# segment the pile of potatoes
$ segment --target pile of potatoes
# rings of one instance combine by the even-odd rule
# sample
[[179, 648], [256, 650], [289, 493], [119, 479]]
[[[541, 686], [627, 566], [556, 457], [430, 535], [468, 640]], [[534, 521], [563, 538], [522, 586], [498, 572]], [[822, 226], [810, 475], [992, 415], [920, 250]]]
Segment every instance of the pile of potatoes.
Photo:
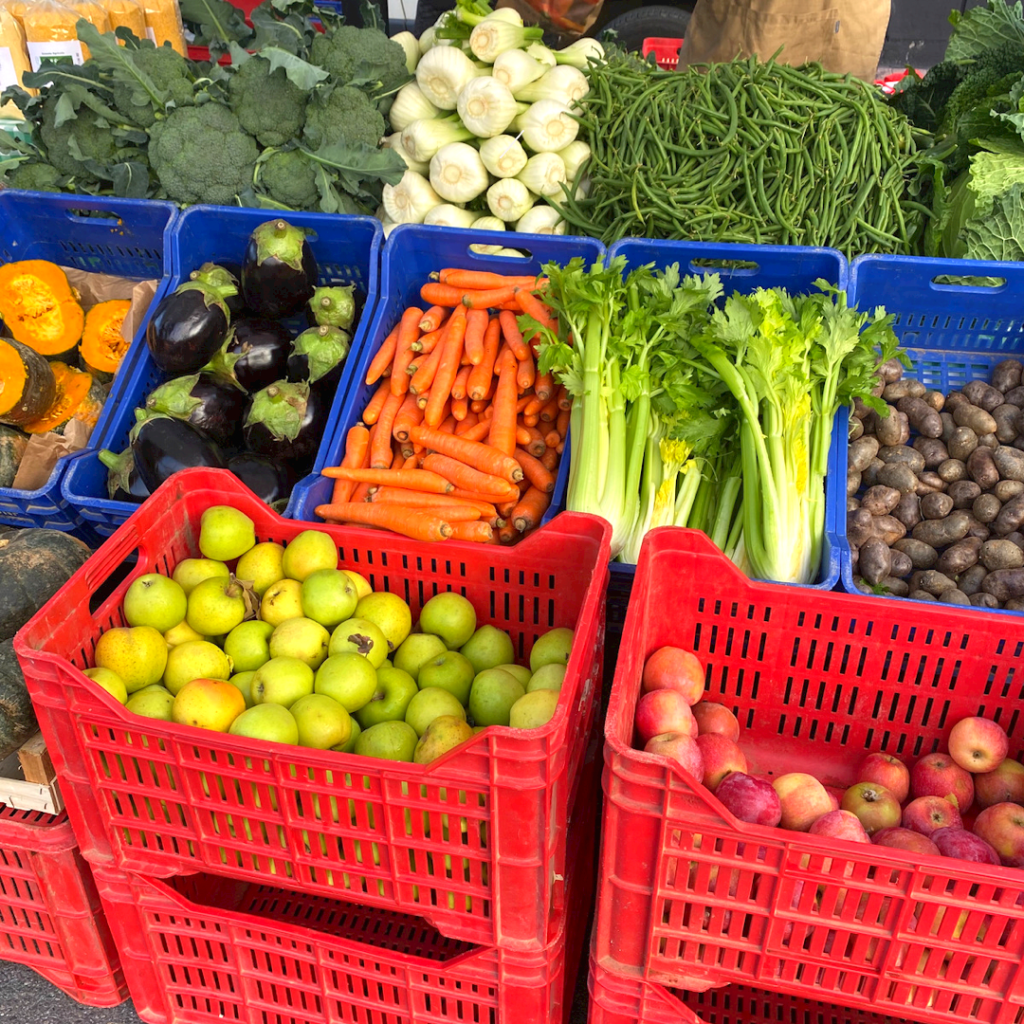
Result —
[[990, 384], [978, 379], [945, 396], [904, 375], [902, 365], [894, 359], [880, 366], [881, 396], [888, 406], [888, 415], [877, 413], [858, 401], [850, 421], [847, 493], [847, 530], [856, 584], [862, 591], [946, 603], [1024, 611], [1024, 391], [1021, 361], [1007, 358], [993, 368]]

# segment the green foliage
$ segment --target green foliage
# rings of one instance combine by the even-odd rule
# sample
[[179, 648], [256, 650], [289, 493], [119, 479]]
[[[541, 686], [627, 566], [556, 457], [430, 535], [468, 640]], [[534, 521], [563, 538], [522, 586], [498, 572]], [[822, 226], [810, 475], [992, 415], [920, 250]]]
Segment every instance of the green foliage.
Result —
[[393, 42], [382, 32], [374, 28], [361, 29], [353, 26], [343, 25], [330, 34], [319, 34], [310, 48], [310, 61], [329, 72], [337, 83], [365, 86], [375, 94], [387, 94], [395, 91], [409, 79], [404, 50], [400, 44]]
[[190, 105], [194, 102], [195, 84], [191, 76], [188, 62], [169, 46], [156, 47], [151, 44], [147, 47], [141, 46], [132, 53], [133, 64], [155, 87], [162, 101], [157, 107], [145, 90], [140, 91], [136, 84], [129, 80], [114, 81], [113, 89], [113, 105], [124, 117], [145, 128], [150, 127], [169, 104], [179, 107]]
[[1008, 42], [1024, 48], [1024, 9], [1020, 0], [1012, 5], [1005, 0], [988, 0], [986, 5], [973, 8], [962, 14], [956, 11], [951, 13], [949, 20], [954, 27], [945, 56], [947, 60], [961, 61], [973, 59], [986, 50]]
[[1005, 43], [993, 49], [987, 50], [975, 59], [960, 82], [953, 91], [945, 108], [940, 128], [942, 135], [956, 131], [962, 119], [980, 106], [986, 115], [991, 106], [991, 100], [1006, 93], [1014, 79], [1024, 74], [1024, 44]]
[[986, 217], [972, 217], [964, 226], [963, 235], [966, 251], [970, 258], [1009, 261], [1024, 261], [1024, 184], [1018, 182], [1005, 192], [994, 198]]
[[326, 94], [320, 93], [309, 106], [306, 113], [305, 140], [314, 149], [329, 141], [343, 141], [353, 145], [361, 143], [376, 149], [386, 129], [385, 120], [363, 91], [349, 86], [341, 86]]
[[243, 129], [265, 146], [281, 146], [301, 133], [306, 119], [307, 93], [288, 78], [283, 68], [271, 69], [270, 62], [262, 57], [255, 57], [246, 61], [229, 80], [230, 103]]
[[57, 192], [61, 191], [62, 175], [54, 166], [44, 163], [30, 161], [19, 165], [8, 177], [6, 182], [10, 188], [36, 191]]
[[257, 165], [257, 183], [265, 195], [289, 209], [316, 209], [320, 199], [314, 167], [303, 153], [297, 150], [273, 152]]
[[922, 79], [916, 79], [892, 96], [892, 105], [907, 117], [916, 127], [933, 132], [939, 128], [946, 107], [953, 92], [966, 74], [966, 68], [952, 61], [944, 61], [933, 66]]
[[44, 102], [42, 121], [39, 127], [40, 139], [51, 164], [62, 174], [86, 180], [99, 180], [105, 177], [104, 168], [134, 155], [134, 150], [120, 144], [109, 123], [97, 114], [87, 110], [66, 120], [59, 120], [60, 98], [52, 95]]

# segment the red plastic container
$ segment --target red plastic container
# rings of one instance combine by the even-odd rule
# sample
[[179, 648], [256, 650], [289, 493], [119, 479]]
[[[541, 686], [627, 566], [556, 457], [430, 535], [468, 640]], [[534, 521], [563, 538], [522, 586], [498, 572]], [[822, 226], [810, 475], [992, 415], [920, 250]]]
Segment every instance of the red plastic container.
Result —
[[642, 47], [642, 54], [645, 58], [653, 53], [657, 66], [663, 70], [674, 70], [678, 67], [680, 49], [684, 41], [682, 38], [648, 37], [643, 40]]
[[78, 1002], [97, 1007], [112, 1007], [124, 1001], [128, 996], [114, 943], [104, 917], [89, 868], [81, 858], [70, 822], [64, 812], [52, 815], [0, 806], [0, 959], [27, 965]]
[[[375, 589], [399, 593], [416, 613], [438, 591], [457, 590], [474, 602], [480, 620], [509, 630], [520, 657], [551, 627], [572, 626], [577, 634], [555, 717], [538, 731], [492, 728], [428, 767], [274, 744], [254, 750], [253, 741], [134, 716], [81, 675], [102, 630], [123, 623], [120, 607], [132, 579], [196, 554], [201, 512], [228, 502], [255, 520], [257, 539], [286, 542], [311, 525], [279, 518], [226, 471], [191, 470], [177, 474], [135, 513], [14, 639], [18, 654], [84, 855], [95, 866], [156, 878], [206, 871], [283, 886], [314, 895], [347, 899], [424, 916], [446, 937], [511, 949], [536, 950], [547, 947], [549, 910], [565, 860], [564, 831], [600, 689], [604, 634], [603, 601], [611, 530], [599, 518], [566, 514], [516, 548], [458, 543], [424, 544], [372, 529], [317, 526], [337, 539], [341, 565], [365, 574]], [[93, 610], [92, 597], [130, 555], [138, 558], [130, 574]]]
[[339, 1024], [343, 1022], [430, 1024], [446, 1021], [488, 1024], [562, 1024], [566, 1020], [584, 947], [588, 915], [580, 910], [593, 904], [597, 802], [596, 761], [591, 761], [587, 773], [591, 781], [581, 794], [569, 831], [571, 876], [554, 901], [544, 949], [526, 952], [476, 946], [445, 938], [418, 917], [281, 890], [252, 881], [230, 881], [210, 874], [163, 880], [96, 873], [116, 933], [134, 1005], [141, 1018], [152, 1024]]
[[1019, 1022], [1024, 1016], [1024, 872], [828, 839], [740, 822], [677, 764], [634, 748], [634, 717], [644, 659], [664, 643], [690, 647], [707, 667], [708, 695], [734, 709], [744, 730], [740, 742], [754, 773], [808, 772], [830, 785], [849, 786], [865, 754], [882, 749], [910, 760], [942, 748], [953, 724], [962, 717], [980, 715], [1000, 721], [1011, 737], [1010, 756], [1019, 759], [1024, 742], [1024, 696], [1020, 680], [1024, 628], [1004, 615], [963, 614], [936, 604], [924, 615], [915, 606], [748, 581], [698, 532], [668, 528], [649, 533], [637, 571], [605, 724], [605, 804], [595, 948], [598, 965], [609, 971], [696, 992], [734, 982], [924, 1022]]

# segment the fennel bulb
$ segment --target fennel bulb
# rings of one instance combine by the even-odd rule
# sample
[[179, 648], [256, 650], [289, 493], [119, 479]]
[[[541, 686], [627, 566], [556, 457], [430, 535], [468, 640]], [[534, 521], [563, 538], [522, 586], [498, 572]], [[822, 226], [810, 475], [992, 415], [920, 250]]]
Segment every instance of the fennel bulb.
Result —
[[485, 166], [492, 175], [498, 178], [514, 177], [525, 167], [528, 160], [527, 154], [517, 139], [508, 135], [500, 135], [488, 139], [480, 145], [479, 152]]
[[495, 255], [500, 254], [503, 250], [504, 246], [474, 243], [469, 246], [469, 251], [482, 255]]
[[463, 228], [467, 228], [473, 226], [478, 214], [447, 203], [442, 203], [426, 213], [423, 223], [428, 225]]
[[423, 176], [412, 170], [407, 170], [399, 184], [394, 186], [385, 183], [382, 192], [382, 202], [387, 216], [397, 224], [411, 223], [415, 224], [422, 223], [429, 210], [441, 204], [442, 200]]
[[465, 84], [480, 73], [473, 61], [457, 47], [436, 45], [422, 56], [416, 68], [416, 82], [426, 98], [436, 107], [442, 110], [456, 110], [458, 96]]
[[566, 168], [561, 158], [557, 153], [545, 152], [530, 157], [525, 166], [516, 177], [532, 192], [542, 196], [562, 195], [562, 185], [566, 180]]
[[504, 84], [489, 76], [481, 76], [471, 80], [462, 88], [457, 101], [457, 111], [464, 125], [478, 138], [488, 138], [501, 135], [520, 112], [520, 108], [512, 94]]
[[428, 174], [429, 168], [429, 163], [414, 161], [404, 148], [401, 141], [402, 136], [402, 132], [397, 132], [389, 136], [385, 137], [382, 143], [383, 147], [392, 149], [398, 153], [403, 159], [409, 169], [413, 170], [422, 175]]
[[572, 118], [565, 105], [551, 99], [542, 99], [532, 104], [529, 109], [516, 120], [515, 125], [521, 133], [526, 146], [536, 152], [557, 152], [575, 140], [579, 129], [579, 123]]
[[477, 150], [465, 143], [459, 142], [443, 146], [430, 161], [430, 183], [435, 192], [444, 199], [454, 203], [468, 203], [483, 193], [489, 185], [490, 178]]
[[506, 247], [500, 249], [493, 255], [522, 259], [528, 258], [526, 254], [518, 250]]
[[536, 234], [565, 235], [568, 227], [558, 210], [546, 205], [538, 204], [530, 209], [515, 225], [515, 231]]
[[473, 221], [471, 226], [476, 230], [485, 231], [506, 231], [506, 225], [504, 221], [494, 216], [477, 216], [477, 219]]
[[414, 72], [418, 63], [421, 53], [419, 42], [411, 32], [405, 31], [397, 34], [391, 38], [391, 41], [399, 43], [405, 52], [407, 69], [410, 74]]
[[549, 68], [556, 66], [557, 62], [553, 51], [543, 44], [538, 42], [533, 42], [525, 48], [525, 52], [530, 56], [545, 66]]
[[487, 191], [487, 204], [492, 215], [506, 222], [512, 222], [520, 220], [533, 205], [534, 198], [524, 184], [516, 178], [503, 178], [495, 182]]
[[589, 92], [589, 84], [584, 74], [576, 68], [569, 66], [558, 66], [547, 71], [541, 78], [520, 88], [515, 94], [515, 98], [522, 102], [532, 103], [543, 99], [554, 100], [571, 109], [584, 96]]
[[473, 28], [470, 38], [470, 49], [477, 58], [485, 63], [492, 64], [501, 53], [514, 49], [520, 49], [532, 40], [539, 40], [544, 33], [537, 27], [525, 28], [520, 24], [511, 23], [504, 18], [489, 16]]
[[454, 118], [445, 119], [417, 120], [407, 126], [402, 133], [402, 144], [405, 150], [414, 161], [428, 163], [443, 146], [472, 139], [473, 135]]
[[524, 51], [516, 49], [503, 52], [495, 60], [492, 70], [492, 77], [504, 85], [514, 94], [546, 73], [547, 67], [530, 56]]
[[419, 38], [418, 42], [421, 56], [425, 54], [436, 45], [436, 25], [427, 28]]
[[396, 131], [402, 131], [415, 120], [429, 120], [437, 118], [441, 112], [426, 97], [415, 82], [409, 82], [399, 90], [395, 97], [389, 112], [389, 117], [392, 128]]
[[586, 37], [577, 40], [561, 50], [552, 51], [554, 56], [559, 65], [566, 65], [574, 67], [582, 71], [586, 70], [591, 59], [599, 61], [604, 59], [605, 53], [603, 46], [598, 40]]
[[566, 180], [570, 183], [575, 182], [580, 169], [585, 162], [591, 157], [592, 153], [591, 149], [587, 143], [581, 140], [575, 140], [558, 152], [565, 166], [566, 174]]

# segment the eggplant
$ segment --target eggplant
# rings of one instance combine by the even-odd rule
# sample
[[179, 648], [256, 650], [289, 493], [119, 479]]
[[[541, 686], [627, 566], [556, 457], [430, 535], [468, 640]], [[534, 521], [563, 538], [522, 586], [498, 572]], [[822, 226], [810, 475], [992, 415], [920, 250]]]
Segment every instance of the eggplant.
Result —
[[129, 447], [119, 454], [105, 449], [98, 452], [98, 457], [101, 463], [108, 468], [107, 488], [110, 500], [140, 503], [150, 496], [150, 491], [142, 481], [135, 467], [133, 449]]
[[347, 333], [339, 328], [324, 325], [304, 331], [294, 340], [292, 352], [287, 361], [288, 379], [293, 382], [308, 382], [326, 398], [333, 395], [341, 379], [344, 362], [350, 348], [351, 338]]
[[308, 383], [296, 383], [280, 380], [254, 395], [244, 427], [243, 434], [246, 447], [252, 452], [278, 460], [307, 460], [314, 455], [321, 440], [326, 423], [329, 405]]
[[219, 266], [233, 278], [238, 290], [235, 295], [225, 298], [233, 321], [244, 314], [245, 310], [244, 300], [241, 290], [241, 264], [233, 261], [220, 261]]
[[308, 326], [313, 327], [325, 325], [340, 328], [348, 332], [352, 328], [356, 315], [355, 285], [348, 286], [329, 286], [317, 287], [308, 303], [306, 312]]
[[275, 321], [257, 318], [246, 318], [236, 322], [225, 342], [211, 360], [206, 369], [220, 376], [228, 377], [249, 393], [263, 389], [285, 376], [292, 343], [292, 334], [284, 325]]
[[131, 443], [135, 467], [143, 483], [152, 492], [176, 472], [193, 467], [226, 468], [227, 462], [219, 447], [211, 440], [184, 421], [160, 414], [149, 416], [141, 410], [136, 410], [138, 421], [131, 433]]
[[230, 458], [227, 468], [264, 502], [277, 510], [283, 510], [299, 478], [288, 464], [264, 456], [245, 453]]
[[266, 222], [255, 229], [249, 239], [242, 265], [242, 292], [247, 308], [260, 317], [279, 319], [298, 313], [313, 295], [318, 273], [316, 262], [304, 230], [279, 219]]
[[168, 415], [187, 422], [221, 446], [230, 447], [239, 442], [242, 422], [248, 405], [248, 396], [231, 381], [207, 372], [202, 372], [172, 380], [156, 388], [146, 399], [145, 407], [148, 411]]
[[147, 343], [154, 362], [165, 373], [176, 375], [192, 373], [203, 367], [225, 341], [230, 325], [230, 314], [227, 299], [238, 294], [237, 284], [227, 271], [213, 264], [206, 264], [198, 271], [193, 272], [190, 279], [160, 301], [147, 327]]

